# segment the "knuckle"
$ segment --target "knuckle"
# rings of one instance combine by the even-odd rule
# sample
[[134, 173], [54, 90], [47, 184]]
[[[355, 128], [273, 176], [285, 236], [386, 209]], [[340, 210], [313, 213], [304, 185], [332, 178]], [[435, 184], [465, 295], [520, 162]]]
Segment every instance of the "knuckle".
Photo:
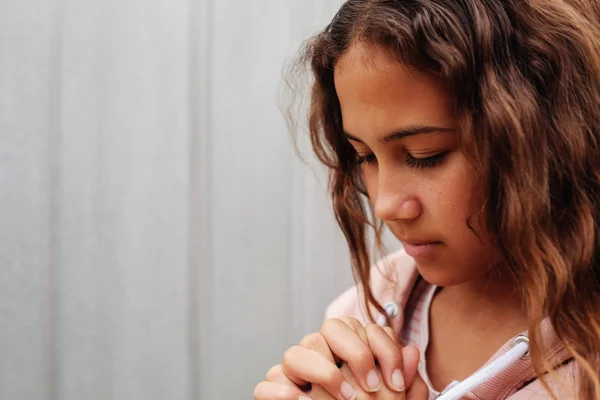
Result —
[[342, 319], [342, 321], [352, 329], [356, 331], [364, 330], [365, 328], [364, 324], [362, 322], [355, 318], [351, 317], [347, 317]]
[[272, 381], [278, 378], [283, 373], [281, 363], [270, 368], [266, 374], [266, 377], [267, 381]]
[[265, 383], [264, 382], [260, 382], [254, 389], [253, 396], [255, 400], [259, 400], [263, 397], [261, 397], [262, 393], [264, 390]]
[[372, 363], [373, 361], [373, 355], [369, 349], [365, 346], [360, 346], [352, 349], [348, 356], [349, 360], [347, 361], [361, 364]]
[[322, 346], [326, 342], [322, 335], [318, 333], [313, 333], [306, 335], [302, 340], [301, 339], [300, 346], [310, 349], [316, 349]]
[[357, 319], [353, 317], [349, 317], [345, 319], [349, 322], [347, 323], [351, 324], [353, 326], [358, 326], [363, 327], [363, 324]]
[[321, 327], [320, 332], [320, 333], [324, 334], [324, 332], [328, 332], [334, 327], [341, 322], [342, 322], [340, 319], [336, 318], [330, 318], [325, 321]]
[[298, 349], [296, 348], [299, 346], [292, 346], [285, 351], [283, 355], [282, 364], [284, 366], [291, 363], [294, 359]]

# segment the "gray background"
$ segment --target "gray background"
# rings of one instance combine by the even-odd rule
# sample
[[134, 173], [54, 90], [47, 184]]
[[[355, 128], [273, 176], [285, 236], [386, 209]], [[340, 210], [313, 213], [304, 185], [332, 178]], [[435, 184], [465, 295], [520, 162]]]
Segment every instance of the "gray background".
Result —
[[253, 388], [270, 366], [279, 362], [284, 349], [320, 326], [326, 304], [352, 283], [345, 243], [332, 217], [322, 168], [302, 165], [294, 153], [278, 103], [282, 67], [304, 39], [328, 22], [341, 2], [330, 0], [0, 0], [0, 400], [62, 400], [251, 399]]

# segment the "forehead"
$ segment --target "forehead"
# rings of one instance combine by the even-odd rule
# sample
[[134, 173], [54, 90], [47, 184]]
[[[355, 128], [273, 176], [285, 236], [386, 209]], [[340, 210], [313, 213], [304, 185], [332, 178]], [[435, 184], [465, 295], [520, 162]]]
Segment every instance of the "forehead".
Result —
[[389, 50], [381, 46], [365, 43], [356, 43], [340, 58], [334, 70], [334, 82], [341, 108], [345, 129], [348, 125], [349, 131], [363, 130], [362, 125], [369, 123], [369, 130], [374, 130], [376, 125], [382, 125], [380, 129], [396, 129], [404, 125], [428, 123], [448, 124], [453, 120], [453, 113], [450, 104], [450, 97], [443, 83], [434, 77], [399, 62]]

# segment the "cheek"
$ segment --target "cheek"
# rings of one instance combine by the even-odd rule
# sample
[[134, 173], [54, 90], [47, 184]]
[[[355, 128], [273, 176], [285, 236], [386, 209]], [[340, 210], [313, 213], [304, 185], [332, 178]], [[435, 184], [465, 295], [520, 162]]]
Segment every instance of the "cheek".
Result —
[[443, 229], [450, 232], [457, 233], [461, 232], [461, 234], [467, 231], [472, 234], [467, 225], [467, 220], [477, 211], [479, 204], [477, 197], [477, 179], [473, 168], [464, 157], [460, 155], [447, 164], [442, 174], [436, 177], [434, 182], [431, 182], [430, 189], [427, 194], [429, 198], [429, 207], [425, 204], [436, 221], [442, 222]]
[[496, 247], [490, 237], [488, 231], [477, 216], [481, 203], [479, 195], [479, 187], [474, 169], [466, 160], [449, 166], [435, 182], [431, 182], [429, 201], [429, 218], [425, 221], [436, 227], [441, 239], [447, 244], [448, 251], [447, 256], [452, 265], [462, 265], [463, 271], [464, 277], [470, 276], [479, 272], [483, 266], [493, 264], [499, 256]]

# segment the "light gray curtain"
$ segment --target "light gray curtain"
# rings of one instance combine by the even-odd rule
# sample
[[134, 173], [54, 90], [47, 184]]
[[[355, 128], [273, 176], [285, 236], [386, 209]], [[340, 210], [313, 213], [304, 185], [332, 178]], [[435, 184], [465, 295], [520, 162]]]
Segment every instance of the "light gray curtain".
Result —
[[331, 18], [341, 1], [308, 0], [0, 0], [0, 399], [15, 400], [122, 400], [177, 399], [227, 400], [252, 398], [252, 389], [270, 366], [279, 362], [284, 349], [320, 326], [325, 305], [352, 282], [346, 247], [331, 215], [322, 168], [309, 169], [296, 158], [278, 103], [282, 67], [302, 41]]

